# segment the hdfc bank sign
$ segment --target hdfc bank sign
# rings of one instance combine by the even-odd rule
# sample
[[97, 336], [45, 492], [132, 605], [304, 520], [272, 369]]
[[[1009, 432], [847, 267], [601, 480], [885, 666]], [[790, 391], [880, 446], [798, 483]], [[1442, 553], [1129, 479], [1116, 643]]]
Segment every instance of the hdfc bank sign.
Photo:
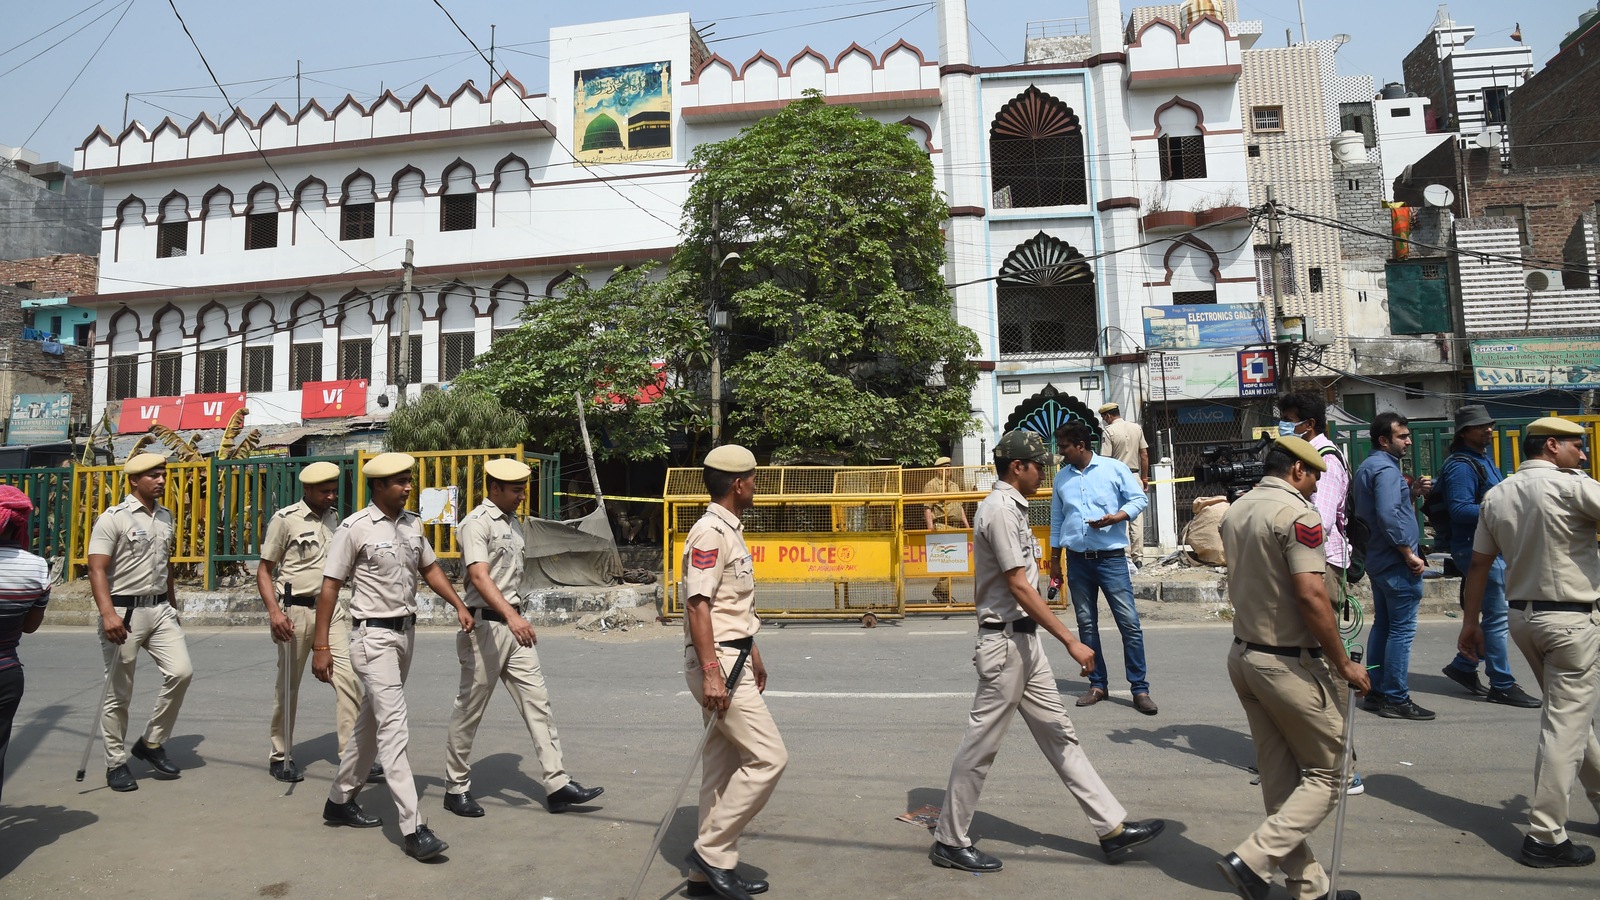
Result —
[[306, 382], [302, 389], [302, 419], [342, 418], [363, 415], [366, 411], [368, 381], [364, 380]]

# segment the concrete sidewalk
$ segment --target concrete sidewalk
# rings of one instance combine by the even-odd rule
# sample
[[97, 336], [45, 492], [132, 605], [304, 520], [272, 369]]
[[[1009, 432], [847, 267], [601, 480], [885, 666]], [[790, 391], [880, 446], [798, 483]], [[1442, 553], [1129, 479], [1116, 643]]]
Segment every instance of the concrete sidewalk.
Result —
[[[22, 641], [28, 684], [12, 740], [0, 817], [0, 894], [9, 897], [195, 897], [427, 896], [613, 898], [626, 894], [698, 736], [698, 714], [684, 691], [678, 628], [653, 626], [619, 635], [595, 636], [544, 628], [539, 645], [569, 771], [583, 782], [607, 787], [592, 811], [553, 816], [543, 810], [527, 735], [504, 699], [493, 700], [475, 745], [474, 789], [488, 815], [468, 821], [442, 811], [444, 739], [458, 675], [451, 633], [422, 631], [409, 684], [412, 759], [430, 826], [452, 846], [443, 861], [423, 865], [404, 858], [387, 791], [371, 785], [361, 801], [388, 824], [368, 831], [324, 827], [319, 815], [334, 768], [332, 693], [311, 685], [297, 724], [297, 757], [309, 776], [289, 794], [265, 772], [275, 652], [263, 628], [195, 629], [190, 640], [197, 674], [168, 750], [185, 772], [178, 781], [157, 781], [135, 760], [140, 791], [116, 795], [104, 787], [103, 755], [97, 746], [85, 783], [72, 782], [101, 685], [98, 646], [89, 629], [51, 628]], [[746, 874], [772, 878], [772, 897], [976, 898], [989, 896], [1139, 898], [1230, 896], [1212, 863], [1260, 822], [1260, 796], [1245, 769], [1253, 759], [1244, 717], [1226, 681], [1227, 624], [1151, 623], [1146, 638], [1157, 717], [1139, 716], [1128, 701], [1116, 639], [1106, 635], [1114, 698], [1089, 710], [1070, 710], [1090, 758], [1134, 817], [1166, 817], [1169, 832], [1117, 868], [1106, 865], [1080, 810], [1041, 759], [1024, 726], [1013, 728], [991, 774], [973, 832], [983, 849], [1005, 860], [1003, 873], [979, 877], [930, 866], [928, 831], [893, 818], [924, 804], [939, 805], [973, 687], [971, 618], [919, 619], [869, 630], [843, 624], [768, 626], [759, 638], [770, 673], [769, 699], [792, 759], [778, 792], [742, 845]], [[1358, 714], [1356, 735], [1369, 794], [1350, 799], [1343, 884], [1369, 898], [1596, 897], [1597, 869], [1538, 871], [1517, 864], [1539, 716], [1469, 698], [1437, 672], [1452, 655], [1457, 623], [1433, 618], [1422, 625], [1413, 658], [1412, 690], [1439, 720], [1413, 724]], [[676, 897], [695, 821], [693, 781], [640, 896]], [[143, 725], [159, 678], [148, 657], [140, 657], [130, 738]], [[1572, 805], [1574, 838], [1596, 844], [1596, 814], [1579, 794]], [[1075, 676], [1060, 678], [1062, 692], [1074, 696], [1087, 686]], [[1325, 859], [1332, 840], [1331, 820], [1315, 837]], [[1525, 687], [1534, 684], [1519, 656], [1513, 663]], [[1054, 647], [1057, 672], [1070, 671], [1064, 650]]]

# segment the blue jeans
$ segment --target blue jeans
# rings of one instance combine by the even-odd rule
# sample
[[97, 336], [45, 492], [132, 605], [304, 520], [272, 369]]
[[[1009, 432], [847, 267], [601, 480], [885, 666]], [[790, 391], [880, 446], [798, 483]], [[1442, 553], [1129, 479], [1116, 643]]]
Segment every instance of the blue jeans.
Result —
[[1143, 637], [1134, 601], [1127, 557], [1122, 556], [1096, 559], [1087, 559], [1062, 549], [1067, 558], [1067, 580], [1078, 626], [1079, 639], [1095, 652], [1095, 666], [1090, 678], [1090, 686], [1107, 689], [1108, 677], [1098, 630], [1098, 594], [1103, 593], [1122, 638], [1127, 676], [1133, 693], [1148, 693]]
[[[1505, 561], [1497, 557], [1492, 567], [1482, 601], [1481, 624], [1484, 637], [1484, 666], [1491, 688], [1504, 691], [1515, 685], [1515, 680], [1510, 670], [1509, 649], [1508, 605], [1505, 590]], [[1476, 672], [1477, 664], [1458, 653], [1449, 666], [1463, 672]], [[1464, 574], [1470, 566], [1471, 551], [1462, 555], [1454, 555], [1454, 561]]]
[[1374, 668], [1373, 689], [1384, 701], [1401, 705], [1409, 700], [1407, 681], [1411, 648], [1415, 636], [1422, 591], [1421, 578], [1403, 569], [1371, 577], [1374, 605], [1373, 623], [1368, 636], [1368, 665]]

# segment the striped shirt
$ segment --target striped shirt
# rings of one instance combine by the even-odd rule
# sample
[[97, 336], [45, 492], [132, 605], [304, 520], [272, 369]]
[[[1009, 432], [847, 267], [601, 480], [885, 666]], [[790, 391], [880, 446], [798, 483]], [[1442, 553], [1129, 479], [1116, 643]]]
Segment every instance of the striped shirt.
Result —
[[0, 546], [0, 671], [22, 667], [17, 652], [26, 617], [31, 610], [44, 608], [48, 604], [51, 583], [48, 565], [41, 557], [15, 546]]

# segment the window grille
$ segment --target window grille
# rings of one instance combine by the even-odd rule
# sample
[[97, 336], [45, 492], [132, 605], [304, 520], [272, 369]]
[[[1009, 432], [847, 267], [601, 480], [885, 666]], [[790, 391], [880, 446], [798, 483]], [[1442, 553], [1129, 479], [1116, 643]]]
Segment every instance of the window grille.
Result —
[[[409, 363], [404, 384], [419, 384], [422, 379], [422, 335], [411, 335], [409, 341]], [[400, 362], [401, 336], [392, 336], [390, 340], [389, 365], [389, 383], [397, 385], [402, 383], [400, 377]]]
[[339, 375], [342, 380], [370, 380], [372, 368], [372, 345], [370, 339], [350, 339], [340, 342], [340, 354]]
[[197, 356], [196, 393], [220, 393], [226, 390], [226, 363], [227, 351], [223, 349], [201, 350]]
[[[1258, 295], [1266, 297], [1273, 295], [1271, 253], [1270, 248], [1263, 246], [1255, 246], [1256, 275], [1258, 287]], [[1284, 245], [1280, 252], [1279, 276], [1281, 280], [1281, 293], [1286, 294], [1297, 294], [1298, 290], [1292, 245]]]
[[162, 397], [179, 396], [183, 393], [181, 383], [181, 352], [174, 351], [156, 355], [153, 366], [152, 395]]
[[992, 194], [1005, 199], [1005, 206], [1023, 208], [1087, 203], [1088, 196], [1082, 131], [1079, 119], [1067, 104], [1031, 85], [1024, 92], [1006, 104], [993, 120], [990, 131]]
[[341, 240], [347, 241], [373, 238], [375, 233], [375, 203], [361, 203], [359, 204], [346, 204], [341, 207]]
[[1203, 135], [1174, 136], [1164, 135], [1159, 138], [1161, 175], [1163, 181], [1206, 178], [1206, 159]]
[[111, 359], [108, 377], [108, 400], [122, 400], [134, 397], [137, 393], [138, 360], [135, 355], [114, 357]]
[[246, 225], [245, 250], [275, 248], [278, 244], [278, 212], [268, 212], [264, 213], [246, 215]]
[[1014, 249], [1001, 266], [998, 282], [998, 301], [1000, 352], [1004, 354], [1095, 352], [1098, 335], [1097, 307], [1093, 272], [1083, 254], [1065, 242], [1041, 233]]
[[475, 193], [447, 194], [441, 196], [440, 219], [440, 231], [449, 231], [472, 230], [476, 228], [477, 209]]
[[291, 345], [290, 376], [290, 390], [300, 390], [305, 383], [322, 380], [322, 343], [298, 343]]
[[157, 258], [183, 257], [187, 255], [188, 221], [162, 222], [158, 227], [157, 238]]
[[440, 380], [446, 382], [451, 381], [469, 366], [475, 355], [475, 332], [456, 332], [441, 334]]
[[274, 375], [273, 358], [273, 346], [246, 347], [244, 351], [244, 391], [249, 392], [267, 392], [273, 390]]

